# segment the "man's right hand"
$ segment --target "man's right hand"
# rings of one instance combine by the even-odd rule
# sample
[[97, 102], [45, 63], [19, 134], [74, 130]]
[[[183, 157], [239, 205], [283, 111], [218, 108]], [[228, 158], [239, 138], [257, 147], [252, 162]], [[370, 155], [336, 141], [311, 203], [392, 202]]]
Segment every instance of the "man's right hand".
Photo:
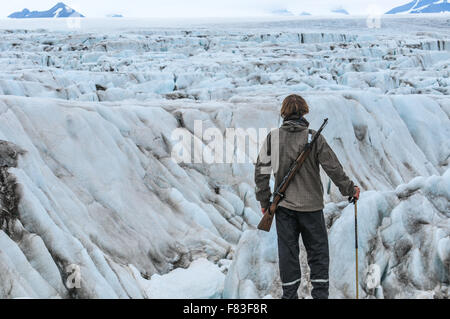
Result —
[[360, 192], [360, 188], [358, 186], [354, 186], [355, 190], [355, 194], [352, 196], [357, 200], [359, 200]]

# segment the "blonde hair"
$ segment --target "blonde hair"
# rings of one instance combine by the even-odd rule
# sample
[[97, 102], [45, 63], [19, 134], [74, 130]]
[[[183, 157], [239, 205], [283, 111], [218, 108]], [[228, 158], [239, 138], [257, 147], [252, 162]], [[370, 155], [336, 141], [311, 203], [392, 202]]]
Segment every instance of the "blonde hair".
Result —
[[281, 111], [280, 111], [282, 118], [286, 118], [292, 115], [297, 115], [302, 116], [308, 113], [309, 111], [309, 107], [306, 101], [300, 96], [295, 94], [291, 94], [284, 99], [282, 103]]

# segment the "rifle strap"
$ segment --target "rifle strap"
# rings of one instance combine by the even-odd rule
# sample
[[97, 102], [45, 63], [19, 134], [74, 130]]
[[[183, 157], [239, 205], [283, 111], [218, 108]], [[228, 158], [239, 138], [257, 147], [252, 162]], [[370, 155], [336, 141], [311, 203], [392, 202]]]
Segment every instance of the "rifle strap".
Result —
[[284, 193], [281, 193], [277, 191], [275, 191], [274, 194], [274, 196], [279, 195], [281, 199], [281, 200], [285, 197]]

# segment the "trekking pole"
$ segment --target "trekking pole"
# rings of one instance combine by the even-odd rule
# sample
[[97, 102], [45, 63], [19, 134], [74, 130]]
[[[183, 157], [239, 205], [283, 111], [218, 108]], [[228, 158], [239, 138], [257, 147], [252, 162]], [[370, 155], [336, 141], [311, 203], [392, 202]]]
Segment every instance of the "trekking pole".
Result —
[[357, 200], [354, 200], [355, 214], [355, 243], [356, 261], [356, 299], [359, 299], [359, 291], [358, 272], [358, 240], [357, 221]]
[[354, 221], [355, 227], [355, 249], [356, 269], [356, 299], [359, 299], [359, 293], [358, 266], [358, 240], [357, 221], [357, 199], [353, 197], [350, 197], [349, 199], [350, 203], [353, 203], [355, 208], [355, 216], [354, 214], [355, 223]]

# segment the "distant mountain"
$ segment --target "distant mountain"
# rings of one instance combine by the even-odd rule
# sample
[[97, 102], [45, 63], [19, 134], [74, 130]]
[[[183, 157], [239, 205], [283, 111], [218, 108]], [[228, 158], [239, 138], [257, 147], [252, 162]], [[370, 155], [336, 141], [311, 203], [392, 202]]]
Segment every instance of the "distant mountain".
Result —
[[279, 9], [271, 11], [271, 14], [275, 15], [288, 16], [294, 16], [294, 14], [290, 11], [286, 9]]
[[385, 13], [387, 14], [410, 13], [414, 14], [421, 13], [433, 13], [450, 12], [450, 3], [446, 0], [414, 0], [404, 5], [396, 7]]
[[349, 12], [343, 8], [339, 8], [331, 10], [332, 13], [336, 13], [340, 14], [349, 15]]
[[12, 13], [7, 17], [12, 18], [20, 19], [27, 18], [56, 18], [79, 17], [84, 17], [84, 16], [68, 6], [61, 2], [60, 2], [50, 9], [46, 11], [31, 11], [25, 8], [21, 11]]
[[304, 12], [302, 12], [298, 15], [303, 16], [310, 16], [311, 14], [311, 13], [303, 11]]
[[106, 16], [106, 17], [111, 18], [121, 18], [125, 17], [121, 14], [109, 14], [107, 15]]

